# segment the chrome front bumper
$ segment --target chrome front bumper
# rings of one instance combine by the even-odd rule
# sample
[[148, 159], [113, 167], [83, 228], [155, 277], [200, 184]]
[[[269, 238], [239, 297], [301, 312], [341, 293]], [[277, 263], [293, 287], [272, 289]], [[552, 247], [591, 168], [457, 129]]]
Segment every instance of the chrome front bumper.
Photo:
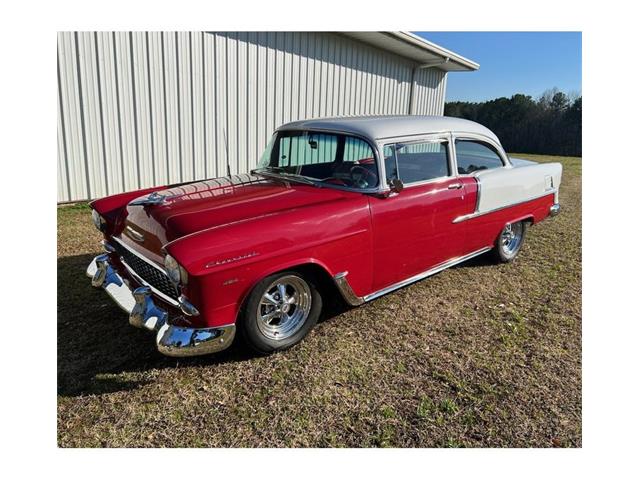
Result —
[[190, 328], [168, 324], [169, 313], [154, 302], [150, 286], [142, 286], [132, 290], [128, 285], [126, 280], [120, 276], [110, 263], [108, 254], [104, 254], [94, 258], [88, 267], [86, 273], [94, 287], [104, 289], [121, 309], [129, 314], [129, 323], [135, 327], [142, 328], [157, 332], [156, 337], [157, 350], [166, 355], [176, 357], [184, 357], [214, 353], [226, 349], [232, 342], [235, 336], [235, 325], [209, 328]]
[[555, 203], [550, 207], [549, 214], [551, 216], [556, 216], [559, 214], [560, 210], [560, 205], [559, 203]]

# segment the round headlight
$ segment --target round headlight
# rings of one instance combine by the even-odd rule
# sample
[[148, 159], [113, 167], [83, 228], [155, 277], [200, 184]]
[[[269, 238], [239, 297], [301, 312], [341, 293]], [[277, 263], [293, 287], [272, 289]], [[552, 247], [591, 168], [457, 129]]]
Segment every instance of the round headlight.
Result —
[[95, 210], [92, 210], [92, 219], [95, 226], [99, 231], [103, 231], [105, 230], [106, 222], [104, 218]]
[[171, 255], [167, 254], [164, 260], [165, 269], [169, 278], [174, 285], [185, 284], [187, 279], [187, 273]]

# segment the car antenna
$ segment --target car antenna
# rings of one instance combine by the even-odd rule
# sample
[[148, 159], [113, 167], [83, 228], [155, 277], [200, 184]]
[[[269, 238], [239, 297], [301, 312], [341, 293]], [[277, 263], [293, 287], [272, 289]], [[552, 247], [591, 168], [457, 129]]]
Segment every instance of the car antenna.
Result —
[[227, 140], [226, 129], [223, 129], [224, 139], [225, 143], [226, 161], [227, 171], [227, 175], [230, 179], [231, 177], [231, 173], [229, 159], [229, 153]]

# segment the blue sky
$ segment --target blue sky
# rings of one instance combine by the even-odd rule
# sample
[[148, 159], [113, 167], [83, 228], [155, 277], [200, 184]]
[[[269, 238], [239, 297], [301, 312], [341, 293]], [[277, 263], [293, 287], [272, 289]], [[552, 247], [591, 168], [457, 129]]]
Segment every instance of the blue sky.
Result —
[[448, 75], [447, 86], [447, 101], [480, 101], [503, 97], [509, 97], [516, 93], [524, 93], [537, 99], [545, 90], [555, 87], [566, 93], [573, 92], [581, 93], [581, 32], [414, 32], [430, 41], [455, 52], [480, 64], [480, 69], [475, 72], [453, 72]]

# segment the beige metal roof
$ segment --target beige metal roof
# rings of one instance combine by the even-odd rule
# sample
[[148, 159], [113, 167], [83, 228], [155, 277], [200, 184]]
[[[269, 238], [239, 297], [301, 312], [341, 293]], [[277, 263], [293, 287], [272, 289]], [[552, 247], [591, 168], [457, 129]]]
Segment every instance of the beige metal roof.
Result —
[[409, 32], [342, 32], [347, 36], [414, 61], [420, 65], [436, 65], [440, 69], [446, 71], [473, 71], [479, 69], [479, 64], [424, 39]]

